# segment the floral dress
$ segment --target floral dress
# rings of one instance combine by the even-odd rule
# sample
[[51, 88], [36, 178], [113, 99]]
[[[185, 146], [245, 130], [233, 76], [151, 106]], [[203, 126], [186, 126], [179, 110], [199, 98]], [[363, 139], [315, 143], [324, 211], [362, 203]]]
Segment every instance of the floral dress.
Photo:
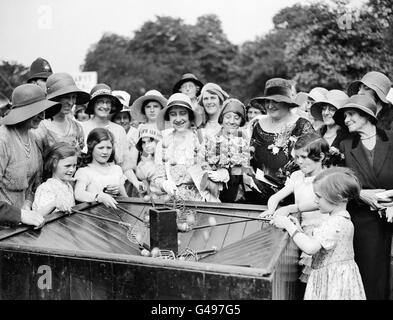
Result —
[[171, 131], [166, 135], [164, 135], [162, 140], [157, 145], [155, 156], [156, 170], [152, 179], [153, 184], [161, 187], [163, 182], [166, 180], [172, 180], [176, 185], [178, 189], [176, 195], [179, 199], [191, 201], [203, 201], [203, 198], [195, 184], [190, 173], [190, 169], [194, 166], [201, 166], [201, 146], [198, 139], [197, 133], [193, 130], [189, 130], [186, 137], [182, 143], [175, 145], [175, 132]]
[[319, 241], [322, 247], [312, 258], [312, 270], [307, 285], [304, 298], [306, 300], [366, 300], [365, 293], [360, 273], [357, 265], [354, 259], [353, 238], [354, 232], [354, 227], [350, 219], [350, 214], [346, 211], [342, 211], [330, 216], [320, 228], [315, 228], [313, 232], [313, 238]]
[[33, 210], [39, 210], [53, 203], [57, 203], [61, 202], [71, 207], [75, 205], [75, 201], [73, 189], [72, 185], [70, 183], [66, 183], [55, 178], [49, 178], [47, 181], [40, 185], [37, 189], [32, 207]]
[[219, 188], [221, 190], [220, 199], [223, 202], [235, 202], [243, 198], [244, 188], [242, 184], [242, 175], [247, 172], [249, 167], [250, 155], [249, 138], [246, 132], [241, 129], [228, 133], [221, 129], [215, 136], [207, 137], [204, 144], [203, 153], [203, 158], [204, 162], [202, 166], [205, 170], [210, 170], [227, 169], [230, 177], [230, 179], [224, 186], [221, 182]]

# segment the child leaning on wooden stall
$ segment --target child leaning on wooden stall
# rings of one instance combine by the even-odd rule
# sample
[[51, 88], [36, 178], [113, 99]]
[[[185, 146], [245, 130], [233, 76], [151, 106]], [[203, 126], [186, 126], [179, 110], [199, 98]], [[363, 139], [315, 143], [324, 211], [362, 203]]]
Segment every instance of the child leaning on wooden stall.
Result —
[[45, 215], [50, 213], [55, 210], [58, 211], [70, 211], [71, 207], [75, 205], [75, 201], [73, 187], [74, 179], [73, 177], [76, 170], [78, 149], [67, 142], [57, 142], [49, 148], [47, 153], [44, 156], [44, 166], [43, 177], [46, 181], [40, 185], [38, 187], [35, 194], [34, 201], [32, 206], [33, 210], [38, 210], [45, 213]]
[[75, 189], [75, 199], [82, 202], [91, 202], [96, 201], [102, 203], [108, 207], [116, 208], [117, 202], [114, 197], [117, 196], [127, 196], [124, 186], [126, 178], [123, 173], [122, 168], [114, 163], [115, 156], [114, 145], [114, 139], [112, 133], [108, 130], [104, 128], [96, 128], [89, 132], [87, 139], [87, 146], [88, 150], [85, 160], [86, 166], [78, 169], [75, 175], [76, 182]]
[[146, 196], [151, 197], [155, 200], [163, 197], [166, 194], [160, 190], [162, 189], [156, 185], [151, 181], [155, 173], [156, 167], [154, 157], [157, 145], [157, 144], [162, 138], [161, 132], [153, 128], [142, 128], [139, 133], [139, 138], [135, 146], [138, 151], [138, 157], [136, 171], [136, 175], [139, 180], [144, 184], [144, 188], [147, 192]]
[[[269, 198], [267, 205], [267, 210], [260, 214], [261, 218], [275, 214], [287, 216], [289, 213], [288, 206], [296, 206], [303, 202], [310, 201], [315, 201], [316, 197], [313, 191], [313, 182], [315, 178], [323, 169], [324, 163], [329, 153], [329, 143], [317, 133], [308, 133], [299, 137], [294, 146], [294, 158], [296, 163], [301, 169], [293, 172], [286, 182], [284, 187]], [[305, 233], [310, 236], [315, 228], [320, 226], [326, 216], [317, 209], [301, 212], [299, 216], [301, 225]], [[311, 270], [311, 256], [303, 252], [299, 264], [303, 267], [300, 279], [302, 282], [306, 283]], [[282, 207], [277, 210], [279, 203], [291, 194], [294, 194], [295, 204]]]
[[221, 126], [220, 131], [215, 135], [211, 137], [205, 137], [205, 142], [203, 150], [203, 154], [204, 162], [203, 167], [206, 171], [202, 179], [201, 186], [201, 190], [209, 190], [212, 194], [223, 202], [242, 202], [244, 193], [243, 175], [249, 167], [250, 156], [249, 139], [246, 131], [241, 129], [245, 124], [245, 106], [237, 99], [232, 98], [225, 101], [221, 112], [218, 118], [218, 122]]
[[281, 215], [275, 215], [271, 223], [277, 227], [286, 229], [295, 243], [303, 252], [312, 255], [311, 273], [307, 285], [304, 297], [305, 300], [366, 300], [365, 293], [359, 269], [354, 259], [353, 239], [354, 235], [354, 226], [346, 209], [348, 201], [359, 197], [360, 191], [360, 183], [352, 171], [348, 168], [334, 167], [325, 170], [318, 174], [312, 182], [317, 204], [321, 213], [327, 215], [320, 227], [315, 228], [311, 236], [304, 233], [296, 218], [291, 218]]

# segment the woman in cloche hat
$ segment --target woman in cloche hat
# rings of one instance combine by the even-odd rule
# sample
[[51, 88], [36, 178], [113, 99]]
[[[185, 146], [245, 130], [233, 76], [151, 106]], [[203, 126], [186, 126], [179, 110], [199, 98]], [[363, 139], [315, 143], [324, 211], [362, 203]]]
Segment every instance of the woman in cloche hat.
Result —
[[360, 199], [350, 202], [347, 208], [354, 226], [354, 246], [355, 260], [358, 265], [363, 281], [367, 299], [388, 299], [390, 290], [390, 260], [392, 237], [393, 198], [379, 198], [378, 194], [385, 189], [393, 189], [393, 131], [385, 131], [377, 127], [378, 120], [376, 115], [377, 107], [374, 101], [368, 95], [353, 95], [342, 108], [336, 111], [334, 118], [337, 123], [343, 123], [348, 129], [351, 134], [347, 139], [341, 142], [340, 148], [344, 155], [344, 165], [353, 170], [360, 181], [361, 186]]
[[42, 155], [36, 143], [35, 137], [31, 129], [36, 129], [44, 118], [47, 110], [48, 114], [56, 113], [60, 108], [57, 102], [47, 100], [45, 92], [38, 86], [34, 84], [23, 84], [14, 89], [12, 96], [12, 107], [8, 114], [0, 120], [0, 200], [21, 208], [30, 210], [34, 198], [33, 189], [40, 181], [42, 168]]
[[256, 100], [264, 104], [268, 115], [262, 115], [254, 127], [250, 145], [255, 150], [251, 159], [251, 164], [255, 171], [261, 170], [266, 178], [270, 178], [277, 187], [273, 187], [269, 184], [256, 179], [255, 181], [261, 193], [255, 189], [248, 194], [248, 201], [260, 204], [266, 204], [269, 197], [278, 190], [276, 188], [281, 188], [286, 180], [285, 165], [293, 160], [291, 154], [292, 147], [296, 139], [304, 133], [315, 132], [310, 122], [304, 118], [299, 117], [296, 112], [291, 112], [291, 109], [298, 106], [292, 99], [292, 85], [288, 80], [280, 78], [274, 78], [267, 81], [266, 84], [263, 97], [257, 97], [251, 100]]
[[328, 142], [330, 146], [334, 147], [338, 152], [339, 145], [341, 141], [347, 137], [348, 131], [346, 127], [341, 126], [335, 122], [333, 117], [336, 111], [342, 107], [347, 101], [348, 97], [346, 93], [340, 90], [333, 89], [329, 91], [326, 95], [326, 99], [313, 103], [310, 110], [311, 115], [317, 120], [323, 122], [323, 124], [319, 130], [318, 130], [322, 137]]
[[351, 83], [348, 88], [348, 95], [351, 96], [357, 94], [364, 94], [369, 96], [373, 100], [376, 105], [377, 109], [376, 113], [378, 121], [377, 123], [377, 127], [384, 130], [389, 130], [393, 129], [393, 105], [388, 101], [387, 97], [392, 85], [391, 81], [385, 74], [376, 71], [372, 71], [367, 73], [363, 76], [361, 80], [358, 80]]
[[165, 121], [169, 121], [173, 128], [157, 145], [155, 156], [157, 168], [151, 182], [158, 186], [170, 196], [175, 196], [183, 200], [202, 201], [204, 200], [192, 178], [192, 167], [201, 165], [201, 146], [195, 129], [201, 124], [201, 118], [199, 114], [193, 110], [190, 98], [184, 94], [180, 93], [175, 93], [170, 97], [166, 106], [159, 114], [157, 118], [157, 124], [159, 131], [165, 127]]
[[[111, 89], [108, 85], [101, 83], [93, 87], [90, 93], [91, 98], [87, 105], [85, 113], [93, 115], [89, 120], [81, 123], [84, 132], [85, 142], [84, 152], [87, 151], [86, 141], [87, 137], [92, 130], [96, 128], [106, 128], [111, 132], [114, 138], [115, 163], [123, 169], [124, 174], [127, 178], [138, 190], [143, 189], [143, 183], [137, 179], [133, 170], [136, 165], [136, 158], [131, 155], [127, 143], [127, 138], [126, 133], [123, 127], [109, 120], [110, 114], [119, 112], [122, 108], [122, 104], [118, 98], [113, 94]], [[109, 193], [118, 194], [119, 190], [115, 189], [107, 188]]]
[[216, 196], [218, 196], [221, 202], [227, 202], [231, 203], [244, 201], [244, 196], [243, 173], [248, 172], [249, 168], [250, 154], [248, 130], [242, 130], [246, 122], [246, 110], [244, 104], [237, 99], [231, 98], [224, 102], [222, 110], [219, 116], [218, 121], [222, 128], [214, 137], [206, 137], [205, 141], [204, 156], [205, 169], [207, 172], [202, 180], [202, 189], [207, 188]]
[[37, 130], [34, 132], [37, 136], [38, 141], [42, 143], [42, 150], [45, 150], [52, 146], [58, 142], [66, 142], [76, 148], [79, 153], [84, 148], [84, 135], [82, 127], [79, 122], [73, 119], [72, 114], [72, 110], [75, 104], [79, 105], [87, 103], [90, 99], [90, 95], [77, 87], [72, 76], [66, 73], [54, 73], [48, 77], [46, 85], [47, 85], [47, 98], [61, 104], [61, 109], [55, 114], [48, 119], [41, 122]]

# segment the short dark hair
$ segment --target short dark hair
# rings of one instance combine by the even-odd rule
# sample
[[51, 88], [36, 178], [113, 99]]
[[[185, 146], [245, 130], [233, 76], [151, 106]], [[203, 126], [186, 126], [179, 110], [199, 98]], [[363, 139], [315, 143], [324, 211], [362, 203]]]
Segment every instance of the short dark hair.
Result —
[[[181, 106], [177, 106], [178, 107], [182, 107], [186, 109], [188, 111], [189, 117], [190, 122], [193, 122], [195, 119], [194, 112], [188, 108], [186, 107]], [[173, 107], [177, 107], [176, 106], [176, 105], [172, 106], [165, 111], [164, 119], [165, 121], [169, 121], [169, 112]]]
[[358, 198], [360, 193], [361, 186], [359, 180], [351, 169], [344, 167], [332, 167], [324, 170], [316, 176], [313, 182], [314, 187], [317, 183], [318, 184], [322, 197], [331, 203], [335, 203], [343, 201], [347, 201]]
[[322, 160], [321, 153], [325, 155], [325, 159], [329, 152], [330, 147], [328, 142], [317, 133], [307, 133], [300, 136], [297, 140], [294, 146], [294, 150], [304, 149], [308, 153], [307, 157], [314, 161], [318, 161]]
[[65, 159], [69, 157], [78, 156], [77, 151], [75, 147], [70, 144], [66, 142], [60, 142], [56, 143], [45, 152], [44, 156], [43, 177], [45, 181], [50, 178], [51, 178], [60, 160]]
[[164, 106], [157, 100], [155, 99], [149, 99], [147, 100], [146, 100], [142, 103], [141, 112], [144, 115], [146, 115], [145, 110], [146, 105], [151, 102], [155, 102], [159, 104], [161, 107], [162, 110]]
[[109, 140], [112, 144], [112, 152], [108, 160], [108, 162], [110, 162], [114, 161], [115, 156], [114, 143], [114, 138], [112, 133], [108, 130], [104, 128], [95, 128], [88, 134], [87, 141], [87, 148], [86, 163], [91, 163], [93, 159], [92, 156], [93, 151], [96, 145], [103, 141], [105, 141]]

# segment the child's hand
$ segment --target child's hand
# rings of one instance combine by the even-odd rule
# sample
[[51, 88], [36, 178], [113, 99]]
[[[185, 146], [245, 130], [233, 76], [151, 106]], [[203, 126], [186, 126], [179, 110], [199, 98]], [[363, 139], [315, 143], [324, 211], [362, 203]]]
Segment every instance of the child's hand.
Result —
[[110, 195], [102, 192], [98, 194], [97, 201], [97, 202], [102, 203], [107, 207], [111, 207], [115, 209], [118, 207], [116, 205], [119, 203]]
[[45, 219], [44, 221], [43, 215], [38, 212], [34, 211], [26, 210], [22, 209], [21, 212], [21, 222], [28, 225], [32, 225], [38, 227], [44, 224]]
[[61, 201], [59, 201], [56, 205], [56, 209], [60, 211], [70, 213], [71, 211], [72, 206]]
[[274, 211], [272, 210], [268, 210], [270, 209], [266, 210], [258, 215], [259, 218], [272, 218], [274, 214]]
[[274, 216], [280, 215], [281, 216], [289, 216], [291, 213], [289, 206], [285, 206], [283, 207], [282, 207], [278, 209], [276, 209], [275, 213], [274, 211]]
[[272, 221], [269, 223], [271, 224], [278, 228], [287, 229], [289, 225], [293, 224], [293, 222], [288, 217], [280, 215], [274, 215]]

